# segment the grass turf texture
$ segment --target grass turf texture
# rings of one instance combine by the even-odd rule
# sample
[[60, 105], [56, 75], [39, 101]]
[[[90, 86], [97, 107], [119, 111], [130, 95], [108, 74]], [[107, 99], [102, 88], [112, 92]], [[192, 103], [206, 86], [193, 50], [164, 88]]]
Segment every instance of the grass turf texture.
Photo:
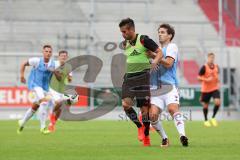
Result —
[[173, 122], [165, 122], [163, 123], [169, 137], [171, 146], [168, 148], [160, 148], [160, 142], [159, 135], [155, 132], [151, 132], [151, 137], [152, 147], [143, 147], [141, 143], [137, 141], [137, 130], [131, 122], [121, 121], [98, 121], [76, 122], [67, 122], [59, 121], [56, 132], [50, 135], [42, 135], [39, 131], [39, 121], [30, 121], [26, 126], [22, 134], [17, 136], [16, 131], [17, 121], [0, 121], [0, 160], [17, 160], [28, 159], [37, 160], [48, 159], [65, 160], [69, 159], [74, 160], [131, 160], [148, 160], [165, 159], [170, 160], [174, 159], [179, 160], [205, 159], [204, 160], [240, 159], [240, 122], [238, 121], [220, 122], [220, 126], [215, 128], [206, 128], [203, 126], [203, 122], [186, 122], [186, 130], [189, 138], [190, 146], [186, 148], [181, 146], [177, 132]]

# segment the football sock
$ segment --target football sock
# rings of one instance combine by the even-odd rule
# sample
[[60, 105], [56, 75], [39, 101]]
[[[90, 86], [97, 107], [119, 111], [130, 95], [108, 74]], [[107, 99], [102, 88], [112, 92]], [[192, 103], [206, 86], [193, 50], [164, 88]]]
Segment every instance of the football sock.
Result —
[[218, 111], [220, 106], [219, 105], [215, 105], [213, 110], [213, 114], [212, 118], [216, 118], [215, 117]]
[[206, 122], [208, 120], [207, 116], [208, 114], [208, 108], [203, 108], [203, 112], [205, 120]]
[[142, 121], [145, 128], [144, 127], [145, 131], [144, 129], [144, 135], [147, 136], [149, 135], [150, 123], [148, 114], [144, 115], [142, 115]]
[[31, 108], [29, 108], [25, 114], [22, 120], [21, 121], [21, 126], [24, 126], [27, 121], [34, 115], [35, 112], [36, 111]]
[[44, 129], [46, 126], [46, 122], [48, 114], [47, 109], [48, 105], [47, 107], [48, 103], [47, 102], [43, 102], [40, 104], [39, 113], [40, 127], [42, 129]]
[[164, 129], [162, 125], [161, 121], [157, 120], [159, 121], [152, 122], [151, 120], [151, 124], [152, 126], [156, 131], [162, 138], [163, 139], [168, 138]]
[[185, 128], [183, 118], [181, 113], [179, 112], [177, 112], [173, 114], [174, 123], [180, 136], [185, 136]]
[[139, 120], [137, 114], [133, 108], [132, 107], [126, 110], [124, 110], [126, 114], [130, 119], [132, 121], [133, 121], [138, 128], [142, 127], [142, 125]]

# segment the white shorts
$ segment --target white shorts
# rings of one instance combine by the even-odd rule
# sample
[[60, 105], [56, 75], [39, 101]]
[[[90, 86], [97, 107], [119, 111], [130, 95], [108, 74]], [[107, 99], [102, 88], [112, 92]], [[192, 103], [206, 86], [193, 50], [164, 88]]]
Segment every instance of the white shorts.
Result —
[[32, 103], [38, 103], [39, 101], [40, 100], [47, 97], [49, 94], [47, 91], [43, 90], [43, 88], [39, 87], [34, 87], [31, 91]]
[[165, 106], [167, 106], [172, 103], [176, 104], [180, 104], [179, 101], [179, 94], [178, 90], [174, 85], [172, 89], [170, 92], [169, 92], [165, 94], [159, 96], [155, 96], [151, 97], [151, 104], [155, 105], [161, 109], [162, 110], [164, 110]]
[[53, 101], [57, 101], [60, 102], [64, 100], [64, 94], [58, 92], [51, 88], [49, 88], [49, 91], [52, 97]]

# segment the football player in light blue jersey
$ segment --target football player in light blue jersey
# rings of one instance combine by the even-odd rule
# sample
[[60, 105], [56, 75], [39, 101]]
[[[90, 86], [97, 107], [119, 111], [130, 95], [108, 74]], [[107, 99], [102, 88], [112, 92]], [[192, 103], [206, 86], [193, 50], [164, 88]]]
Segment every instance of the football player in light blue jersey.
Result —
[[[178, 53], [178, 49], [177, 45], [171, 42], [175, 35], [175, 31], [173, 27], [168, 24], [161, 24], [158, 30], [159, 40], [162, 50], [164, 57], [160, 62], [159, 67], [157, 71], [152, 71], [151, 78], [151, 107], [149, 113], [151, 124], [155, 129], [162, 137], [162, 142], [161, 146], [166, 147], [170, 144], [167, 136], [162, 126], [161, 122], [159, 118], [160, 113], [162, 112], [165, 106], [166, 106], [169, 112], [173, 119], [178, 132], [180, 136], [180, 140], [183, 146], [188, 146], [188, 139], [185, 134], [185, 128], [184, 124], [183, 117], [179, 110], [179, 99], [178, 86], [177, 73]], [[148, 54], [153, 55], [153, 52]]]
[[[49, 45], [44, 45], [43, 48], [42, 53], [43, 51], [43, 57], [39, 58], [37, 57], [31, 58], [24, 62], [21, 66], [21, 71], [20, 69], [21, 77], [21, 81], [22, 83], [26, 83], [26, 81], [24, 75], [25, 70], [26, 66], [32, 66], [32, 68], [29, 76], [27, 85], [29, 90], [35, 95], [35, 99], [33, 103], [31, 108], [29, 108], [21, 120], [18, 121], [19, 127], [17, 131], [19, 133], [21, 133], [26, 123], [34, 114], [38, 109], [40, 106], [40, 109], [46, 110], [50, 97], [48, 96], [49, 86], [50, 79], [53, 73], [56, 74], [54, 68], [55, 70], [55, 65], [53, 60], [51, 59], [52, 55], [52, 47]], [[39, 117], [41, 126], [40, 125], [40, 129], [41, 133], [45, 134], [49, 133], [46, 126], [45, 127], [46, 117], [47, 116], [42, 113], [48, 114], [40, 111]]]

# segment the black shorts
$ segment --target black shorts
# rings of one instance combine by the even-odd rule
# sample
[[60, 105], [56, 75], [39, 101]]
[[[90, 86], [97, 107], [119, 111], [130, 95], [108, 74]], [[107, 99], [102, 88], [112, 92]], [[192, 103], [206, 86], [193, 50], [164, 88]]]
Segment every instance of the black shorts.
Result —
[[137, 107], [148, 106], [150, 106], [150, 75], [149, 70], [145, 70], [145, 71], [134, 73], [127, 73], [124, 75], [124, 79], [122, 87], [122, 99], [127, 98], [131, 98], [132, 100], [136, 97]]
[[216, 98], [220, 98], [220, 94], [219, 90], [215, 90], [211, 92], [202, 92], [201, 94], [200, 101], [202, 102], [209, 103], [211, 98], [211, 97], [215, 99]]

